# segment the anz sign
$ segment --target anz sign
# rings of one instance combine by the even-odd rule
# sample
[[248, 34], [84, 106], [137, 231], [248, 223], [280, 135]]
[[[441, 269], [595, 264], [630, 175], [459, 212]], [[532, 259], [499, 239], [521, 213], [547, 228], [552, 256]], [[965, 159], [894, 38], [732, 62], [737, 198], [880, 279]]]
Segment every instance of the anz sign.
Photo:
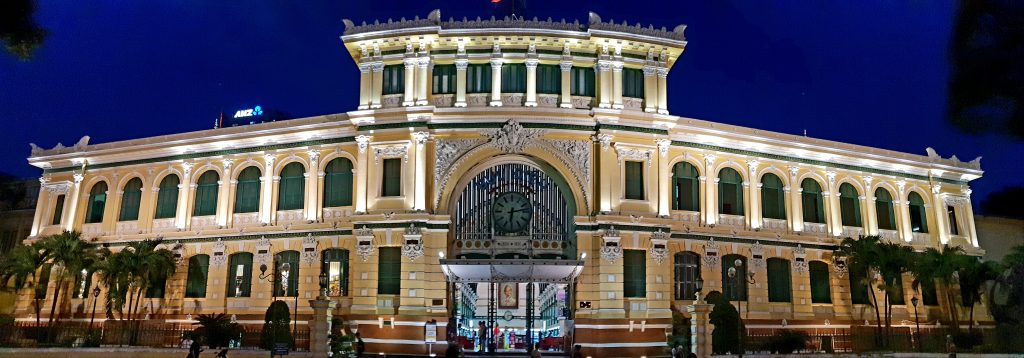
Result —
[[242, 118], [258, 116], [262, 115], [263, 113], [261, 106], [255, 106], [255, 108], [238, 110], [234, 115], [233, 118]]

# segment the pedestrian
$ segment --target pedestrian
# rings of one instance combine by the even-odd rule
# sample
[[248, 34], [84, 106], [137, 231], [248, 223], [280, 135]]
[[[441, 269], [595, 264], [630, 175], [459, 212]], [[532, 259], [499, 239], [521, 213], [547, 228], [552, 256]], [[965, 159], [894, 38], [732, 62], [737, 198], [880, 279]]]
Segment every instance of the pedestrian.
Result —
[[356, 349], [357, 357], [363, 357], [363, 355], [365, 351], [365, 343], [362, 339], [359, 333], [356, 333]]
[[189, 348], [189, 353], [187, 357], [190, 358], [199, 358], [200, 354], [203, 350], [199, 341], [200, 340], [193, 340]]
[[573, 349], [573, 353], [572, 358], [583, 358], [582, 350], [582, 346], [578, 344], [576, 344]]
[[534, 347], [532, 352], [530, 358], [541, 358], [542, 356], [540, 348], [540, 344], [539, 342], [534, 344]]
[[215, 357], [218, 358], [228, 358], [227, 352], [228, 354], [228, 350], [226, 347], [224, 350], [223, 348], [220, 352], [219, 351]]

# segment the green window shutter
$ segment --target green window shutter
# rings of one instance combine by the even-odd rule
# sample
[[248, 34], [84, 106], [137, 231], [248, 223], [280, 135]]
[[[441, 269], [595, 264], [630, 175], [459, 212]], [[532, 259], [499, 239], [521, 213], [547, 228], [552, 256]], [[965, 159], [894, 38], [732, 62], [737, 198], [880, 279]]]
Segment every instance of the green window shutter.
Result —
[[90, 192], [87, 208], [86, 217], [86, 223], [99, 223], [103, 221], [106, 198], [107, 186], [105, 182], [101, 182], [94, 185]]
[[646, 251], [642, 250], [623, 250], [624, 258], [623, 264], [624, 274], [624, 282], [623, 286], [624, 292], [624, 297], [631, 298], [639, 298], [646, 297]]
[[260, 179], [261, 173], [260, 169], [255, 166], [250, 166], [241, 171], [237, 179], [235, 200], [233, 213], [248, 213], [259, 211], [260, 189]]
[[34, 299], [46, 299], [47, 297], [48, 284], [52, 268], [52, 264], [47, 263], [42, 265], [39, 271], [37, 282], [34, 286]]
[[352, 206], [353, 179], [353, 166], [351, 161], [346, 158], [336, 158], [329, 162], [325, 169], [324, 198], [324, 206], [327, 207]]
[[623, 68], [621, 73], [622, 79], [622, 97], [644, 98], [644, 75], [641, 69]]
[[960, 235], [959, 225], [957, 220], [956, 211], [953, 206], [947, 206], [947, 212], [949, 227], [949, 233], [952, 235]]
[[921, 196], [915, 192], [911, 192], [908, 197], [910, 218], [912, 232], [924, 233], [928, 233], [927, 217], [924, 202]]
[[801, 185], [802, 191], [801, 196], [802, 200], [803, 218], [804, 222], [817, 223], [825, 223], [823, 198], [820, 185], [814, 180], [809, 178], [803, 180]]
[[278, 210], [289, 210], [302, 209], [304, 204], [305, 185], [305, 167], [300, 163], [294, 162], [285, 166], [280, 173], [279, 191]]
[[145, 298], [164, 298], [167, 278], [165, 274], [161, 273], [156, 273], [157, 277], [151, 278], [150, 285], [147, 289], [145, 293]]
[[775, 175], [770, 173], [764, 175], [762, 179], [762, 186], [761, 190], [762, 198], [762, 215], [764, 218], [779, 219], [786, 219], [785, 203], [783, 189], [783, 182]]
[[[85, 279], [84, 283], [80, 276], [76, 275], [74, 280], [73, 297], [76, 298], [87, 298], [90, 293], [93, 274], [93, 271], [88, 271]], [[85, 287], [82, 287], [83, 282]]]
[[467, 82], [466, 89], [467, 93], [487, 93], [491, 92], [491, 68], [490, 64], [471, 64], [467, 66]]
[[811, 261], [809, 264], [810, 286], [811, 290], [812, 303], [831, 303], [829, 268], [827, 263], [820, 261]]
[[920, 287], [922, 295], [922, 301], [924, 305], [929, 306], [938, 306], [938, 297], [936, 287], [934, 281], [928, 280], [927, 282], [923, 281], [921, 282]]
[[586, 96], [593, 97], [595, 94], [595, 75], [594, 68], [582, 67], [572, 67], [570, 77], [571, 95], [578, 96]]
[[203, 173], [198, 179], [196, 189], [193, 216], [206, 216], [215, 214], [219, 187], [219, 174], [212, 170]]
[[537, 72], [537, 93], [550, 94], [561, 94], [561, 76], [562, 78], [561, 70], [559, 65], [538, 65], [536, 70]]
[[855, 188], [848, 183], [843, 183], [840, 187], [839, 193], [840, 197], [840, 201], [841, 217], [843, 226], [860, 227], [861, 225], [859, 194]]
[[401, 196], [402, 158], [389, 158], [383, 160], [382, 192], [381, 190], [382, 196], [386, 197]]
[[397, 247], [382, 247], [379, 252], [378, 273], [378, 295], [399, 295], [401, 287], [401, 248]]
[[851, 300], [853, 304], [870, 304], [869, 296], [869, 292], [867, 288], [867, 283], [865, 280], [867, 276], [867, 269], [861, 269], [859, 270], [851, 270], [849, 275], [850, 285]]
[[208, 276], [209, 262], [209, 256], [204, 254], [192, 256], [189, 260], [188, 271], [185, 292], [185, 298], [204, 298], [206, 294]]
[[349, 268], [348, 255], [348, 250], [340, 249], [329, 249], [322, 252], [323, 257], [322, 262], [321, 273], [325, 274], [328, 279], [328, 296], [335, 297], [348, 295]]
[[253, 265], [253, 254], [246, 252], [241, 252], [230, 255], [227, 276], [227, 288], [226, 297], [250, 297]]
[[672, 193], [673, 197], [672, 204], [672, 210], [676, 210], [699, 211], [699, 176], [695, 167], [691, 164], [687, 162], [681, 162], [673, 165], [672, 180]]
[[65, 195], [61, 194], [62, 195], [58, 195], [54, 209], [51, 225], [57, 225], [61, 224], [61, 217], [62, 217]]
[[[730, 254], [722, 257], [721, 273], [722, 277], [723, 287], [722, 291], [726, 299], [743, 301], [747, 300], [748, 282], [746, 278], [748, 265], [746, 257], [734, 254]], [[736, 269], [736, 276], [731, 279], [728, 275], [728, 268], [733, 267], [736, 260], [741, 260], [741, 266]]]
[[680, 252], [674, 255], [674, 295], [676, 300], [691, 300], [695, 299], [697, 281], [700, 277], [700, 258], [698, 254], [691, 252]]
[[398, 64], [394, 65], [385, 65], [382, 73], [383, 81], [382, 95], [397, 94], [403, 94], [405, 82], [404, 73], [404, 64]]
[[769, 297], [769, 302], [791, 302], [792, 291], [790, 265], [788, 260], [776, 258], [769, 258], [767, 261]]
[[887, 291], [889, 303], [895, 305], [901, 305], [905, 304], [904, 293], [901, 274], [898, 274], [894, 277], [886, 277], [885, 280], [892, 283], [891, 292], [890, 294]]
[[141, 203], [142, 187], [142, 181], [138, 178], [134, 178], [125, 184], [123, 191], [120, 212], [119, 221], [133, 221], [138, 220], [140, 201]]
[[432, 73], [432, 94], [451, 94], [455, 92], [456, 88], [456, 66], [452, 64], [453, 65], [434, 65]]
[[525, 64], [520, 63], [518, 64], [504, 64], [501, 69], [501, 91], [504, 93], [526, 93], [526, 69]]
[[894, 209], [891, 196], [888, 191], [882, 188], [878, 188], [875, 192], [876, 217], [878, 222], [879, 229], [894, 230], [896, 229], [895, 220]]
[[742, 178], [738, 172], [731, 168], [723, 168], [719, 174], [719, 213], [730, 215], [744, 215], [742, 185]]
[[[298, 296], [299, 274], [300, 276], [299, 265], [299, 252], [292, 250], [278, 253], [275, 259], [275, 264], [278, 269], [277, 274], [278, 276], [275, 285], [275, 290], [279, 296], [294, 297]], [[288, 265], [289, 273], [287, 279], [288, 284], [286, 293], [282, 290], [281, 279], [283, 272], [281, 268], [286, 264]]]
[[179, 192], [179, 187], [180, 181], [177, 175], [171, 174], [162, 179], [159, 188], [157, 196], [157, 203], [154, 217], [157, 219], [172, 218], [176, 216], [176, 212]]
[[643, 162], [633, 161], [625, 161], [625, 199], [642, 200], [644, 199], [644, 187]]

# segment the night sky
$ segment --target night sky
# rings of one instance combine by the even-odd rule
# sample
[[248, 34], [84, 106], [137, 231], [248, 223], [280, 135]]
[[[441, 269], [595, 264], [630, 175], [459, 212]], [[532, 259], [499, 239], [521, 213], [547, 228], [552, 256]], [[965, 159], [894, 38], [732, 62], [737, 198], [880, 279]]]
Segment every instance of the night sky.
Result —
[[[495, 11], [489, 0], [285, 1], [39, 1], [37, 20], [50, 34], [31, 62], [21, 62], [5, 52], [0, 57], [0, 171], [23, 177], [37, 177], [40, 171], [26, 164], [30, 141], [48, 149], [58, 142], [71, 146], [84, 134], [96, 143], [212, 128], [217, 115], [256, 105], [283, 110], [297, 117], [353, 111], [358, 99], [358, 70], [341, 44], [342, 18], [371, 22], [376, 19], [422, 16], [439, 7], [443, 17], [488, 17]], [[970, 136], [957, 133], [945, 120], [946, 83], [950, 72], [947, 53], [955, 12], [954, 1], [904, 1], [878, 0], [847, 2], [799, 1], [767, 2], [743, 1], [531, 1], [525, 15], [585, 20], [592, 10], [604, 18], [671, 28], [685, 22], [688, 47], [669, 75], [669, 109], [676, 115], [794, 134], [806, 131], [809, 136], [920, 154], [930, 145], [945, 157], [954, 154], [966, 162], [981, 154], [985, 177], [972, 183], [976, 201], [1003, 187], [1022, 183], [1024, 144], [993, 136]]]

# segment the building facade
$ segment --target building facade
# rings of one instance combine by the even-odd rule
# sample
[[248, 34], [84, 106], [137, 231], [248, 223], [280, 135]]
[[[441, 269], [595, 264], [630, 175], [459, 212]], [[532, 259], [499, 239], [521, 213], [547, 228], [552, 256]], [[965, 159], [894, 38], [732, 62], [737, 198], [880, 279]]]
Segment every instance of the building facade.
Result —
[[[980, 256], [968, 183], [982, 175], [979, 162], [943, 158], [931, 151], [924, 156], [759, 130], [671, 115], [667, 106], [667, 75], [686, 47], [682, 24], [672, 30], [604, 21], [593, 13], [586, 23], [530, 19], [443, 20], [437, 10], [426, 18], [357, 25], [347, 20], [342, 41], [361, 71], [358, 108], [344, 113], [107, 143], [33, 150], [29, 163], [44, 169], [31, 237], [78, 229], [87, 239], [116, 250], [135, 240], [161, 237], [180, 259], [180, 268], [144, 305], [150, 319], [186, 323], [195, 314], [228, 312], [244, 324], [261, 324], [264, 311], [276, 295], [298, 310], [300, 324], [313, 312], [306, 302], [319, 294], [318, 274], [327, 273], [329, 297], [339, 303], [334, 312], [360, 331], [370, 352], [426, 353], [432, 336], [443, 338], [449, 328], [472, 340], [481, 322], [506, 328], [498, 334], [511, 349], [529, 331], [533, 340], [556, 338], [582, 345], [589, 356], [663, 355], [673, 312], [693, 302], [699, 278], [704, 292], [721, 291], [741, 297], [749, 327], [847, 327], [874, 320], [869, 304], [851, 290], [851, 274], [832, 257], [842, 237], [873, 235], [922, 249], [951, 243]], [[278, 267], [290, 263], [285, 289], [261, 279], [260, 265]], [[753, 283], [738, 285], [723, 274], [738, 259], [753, 275]], [[89, 300], [76, 294], [59, 303], [60, 314], [72, 315]], [[894, 308], [895, 322], [909, 317], [910, 276], [904, 277], [905, 300]], [[940, 318], [941, 299], [921, 309], [928, 323]], [[29, 299], [19, 302], [19, 318], [29, 319]]]

